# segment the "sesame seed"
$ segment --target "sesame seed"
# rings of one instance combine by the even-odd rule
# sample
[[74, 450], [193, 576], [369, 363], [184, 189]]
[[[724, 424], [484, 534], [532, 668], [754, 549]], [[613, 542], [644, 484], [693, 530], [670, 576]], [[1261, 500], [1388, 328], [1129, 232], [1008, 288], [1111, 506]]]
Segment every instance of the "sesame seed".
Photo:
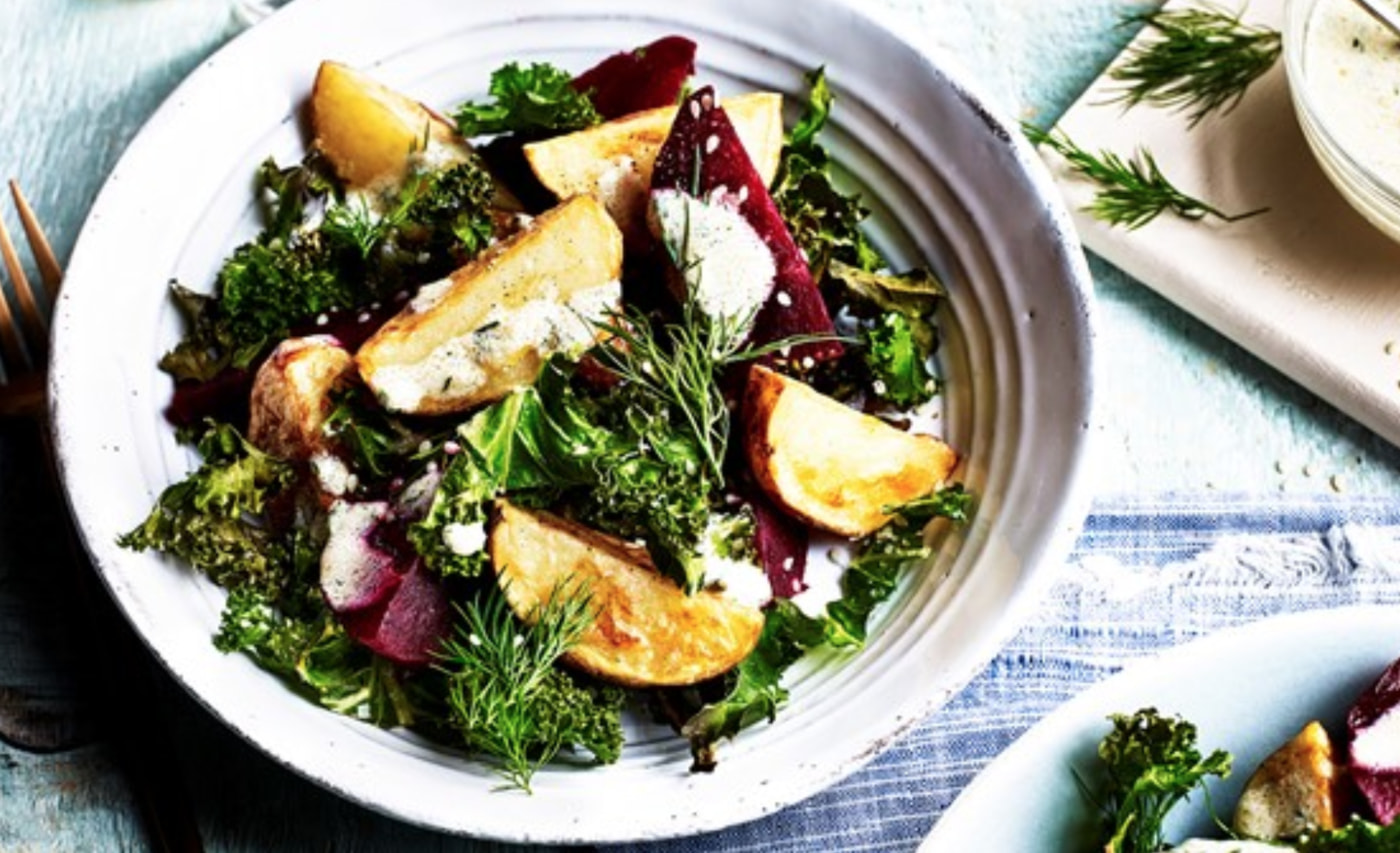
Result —
[[357, 318], [357, 322], [362, 323], [368, 322], [371, 317], [370, 312], [361, 312]]
[[468, 642], [473, 646], [479, 647], [483, 642], [480, 637], [474, 633], [468, 634]]
[[785, 570], [791, 570], [795, 564], [795, 560], [793, 556], [788, 556], [783, 560], [782, 567]]
[[814, 359], [810, 356], [806, 356], [801, 360], [801, 364], [803, 368], [807, 369], [811, 369], [815, 364]]
[[692, 118], [698, 119], [701, 114], [701, 107], [699, 103], [695, 101], [691, 101], [690, 106], [690, 111]]
[[444, 443], [443, 448], [444, 452], [449, 455], [454, 455], [461, 452], [461, 445], [455, 441], [449, 440]]
[[317, 326], [326, 326], [329, 322], [329, 318], [327, 314], [321, 313], [316, 317], [315, 322]]
[[791, 295], [786, 291], [779, 291], [776, 296], [776, 300], [779, 305], [783, 307], [790, 307], [793, 301]]
[[712, 93], [705, 93], [700, 100], [701, 107], [705, 110], [711, 110], [714, 106], [714, 101]]
[[748, 185], [742, 185], [737, 194], [738, 200], [741, 204], [749, 199], [749, 190]]
[[716, 134], [712, 134], [706, 139], [705, 146], [705, 153], [710, 154], [714, 153], [719, 148], [720, 140]]

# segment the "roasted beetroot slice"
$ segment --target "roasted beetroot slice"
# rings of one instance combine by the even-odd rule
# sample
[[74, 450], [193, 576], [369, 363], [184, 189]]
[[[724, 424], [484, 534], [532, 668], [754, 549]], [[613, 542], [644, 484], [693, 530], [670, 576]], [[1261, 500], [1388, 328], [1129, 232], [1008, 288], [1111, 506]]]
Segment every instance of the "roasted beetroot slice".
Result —
[[[738, 200], [738, 211], [766, 244], [774, 259], [776, 272], [773, 291], [757, 315], [749, 343], [758, 346], [794, 336], [833, 336], [833, 323], [806, 261], [732, 125], [709, 86], [695, 92], [682, 103], [671, 132], [658, 155], [652, 177], [652, 191], [675, 190], [700, 198]], [[771, 357], [766, 361], [817, 362], [839, 357], [844, 347], [835, 339], [799, 344], [783, 356]]]
[[756, 548], [760, 564], [765, 572], [776, 598], [791, 598], [808, 588], [804, 580], [809, 537], [807, 528], [778, 509], [756, 491], [745, 496], [754, 513], [756, 530]]
[[231, 424], [247, 424], [250, 398], [255, 370], [249, 369], [230, 368], [203, 382], [187, 380], [176, 384], [171, 400], [164, 413], [167, 421], [178, 428], [199, 424], [210, 418]]
[[1400, 717], [1400, 659], [1388, 667], [1371, 687], [1359, 697], [1348, 712], [1347, 725], [1351, 777], [1379, 823], [1388, 824], [1400, 814]]
[[410, 667], [420, 667], [430, 664], [450, 629], [451, 607], [440, 581], [423, 567], [421, 560], [415, 560], [390, 599], [382, 606], [371, 611], [347, 615], [342, 621], [351, 637], [381, 656], [397, 664]]
[[680, 36], [667, 36], [642, 47], [614, 54], [573, 79], [572, 86], [576, 91], [589, 92], [594, 107], [606, 121], [636, 112], [676, 104], [686, 82], [694, 74], [695, 42]]
[[391, 523], [389, 504], [381, 502], [367, 502], [348, 506], [332, 513], [331, 534], [321, 560], [320, 587], [328, 606], [339, 616], [381, 609], [396, 594], [410, 565], [410, 560], [378, 544], [380, 527]]

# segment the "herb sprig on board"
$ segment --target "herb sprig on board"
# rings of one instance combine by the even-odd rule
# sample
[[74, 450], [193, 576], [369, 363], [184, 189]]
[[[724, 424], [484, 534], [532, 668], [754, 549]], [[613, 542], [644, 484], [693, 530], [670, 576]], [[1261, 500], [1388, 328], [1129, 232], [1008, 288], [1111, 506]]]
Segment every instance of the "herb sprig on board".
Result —
[[1143, 103], [1185, 111], [1191, 127], [1215, 110], [1234, 108], [1250, 85], [1276, 63], [1282, 49], [1281, 33], [1269, 27], [1244, 23], [1239, 15], [1209, 4], [1198, 8], [1183, 8], [1128, 15], [1124, 20], [1124, 25], [1140, 25], [1156, 33], [1139, 39], [1125, 54], [1125, 59], [1108, 72], [1111, 79], [1125, 85], [1114, 100], [1128, 107]]
[[1260, 208], [1241, 214], [1228, 214], [1207, 203], [1180, 190], [1167, 179], [1151, 154], [1143, 148], [1128, 160], [1108, 150], [1094, 154], [1082, 148], [1061, 131], [1046, 131], [1025, 123], [1022, 130], [1034, 144], [1049, 147], [1066, 159], [1073, 170], [1096, 183], [1099, 188], [1087, 209], [1096, 217], [1110, 224], [1137, 230], [1167, 210], [1187, 220], [1198, 220], [1210, 215], [1230, 223], [1263, 212]]

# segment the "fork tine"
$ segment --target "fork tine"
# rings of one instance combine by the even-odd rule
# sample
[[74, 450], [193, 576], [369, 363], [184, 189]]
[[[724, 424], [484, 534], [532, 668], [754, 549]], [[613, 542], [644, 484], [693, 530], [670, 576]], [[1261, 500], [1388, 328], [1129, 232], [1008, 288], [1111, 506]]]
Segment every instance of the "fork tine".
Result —
[[[46, 346], [47, 328], [42, 316], [39, 312], [30, 283], [20, 261], [8, 229], [0, 218], [0, 250], [20, 307], [20, 312], [28, 333], [30, 352], [33, 356], [32, 363], [40, 363]], [[7, 325], [13, 328], [12, 322]]]
[[16, 180], [10, 179], [9, 185], [12, 196], [41, 278], [46, 290], [49, 305], [55, 300], [63, 277], [62, 270], [48, 240], [31, 207]]
[[[13, 383], [24, 370], [27, 361], [27, 357], [5, 294], [0, 289], [0, 352], [3, 356], [7, 382]], [[0, 229], [4, 224], [0, 222]]]

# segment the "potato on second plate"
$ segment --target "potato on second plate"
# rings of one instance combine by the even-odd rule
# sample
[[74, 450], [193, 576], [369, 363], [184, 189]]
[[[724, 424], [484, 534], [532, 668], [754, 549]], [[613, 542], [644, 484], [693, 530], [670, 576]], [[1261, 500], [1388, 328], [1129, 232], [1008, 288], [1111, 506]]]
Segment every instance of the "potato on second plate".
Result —
[[1244, 837], [1269, 840], [1292, 838], [1309, 829], [1334, 829], [1338, 824], [1338, 809], [1334, 799], [1334, 790], [1340, 774], [1333, 760], [1331, 741], [1321, 724], [1313, 720], [1291, 740], [1268, 757], [1248, 780], [1237, 803], [1233, 818], [1233, 828]]
[[[540, 182], [562, 199], [574, 195], [590, 195], [601, 201], [620, 226], [630, 246], [649, 242], [646, 216], [652, 169], [658, 152], [670, 132], [677, 107], [670, 106], [641, 112], [586, 129], [526, 145], [523, 152]], [[770, 184], [776, 174], [784, 138], [781, 95], [774, 93], [750, 93], [721, 101], [764, 184]]]
[[501, 500], [488, 545], [493, 566], [512, 609], [525, 619], [557, 590], [585, 589], [596, 612], [593, 624], [566, 657], [569, 662], [606, 680], [629, 686], [679, 686], [697, 683], [725, 672], [743, 660], [757, 644], [764, 622], [762, 610], [710, 589], [690, 595], [656, 570], [645, 549], [548, 513], [528, 511]]
[[491, 402], [534, 382], [545, 360], [557, 352], [582, 352], [602, 336], [596, 324], [620, 306], [622, 242], [619, 230], [598, 202], [579, 196], [537, 217], [526, 229], [495, 245], [444, 280], [423, 286], [415, 298], [362, 345], [355, 357], [361, 376], [387, 409], [410, 414], [444, 414]]
[[758, 365], [750, 371], [742, 404], [744, 450], [756, 480], [770, 498], [792, 514], [817, 527], [851, 537], [863, 536], [880, 528], [891, 519], [882, 509], [928, 495], [943, 484], [958, 462], [954, 451], [935, 437], [904, 432], [876, 418], [854, 410], [798, 381]]

